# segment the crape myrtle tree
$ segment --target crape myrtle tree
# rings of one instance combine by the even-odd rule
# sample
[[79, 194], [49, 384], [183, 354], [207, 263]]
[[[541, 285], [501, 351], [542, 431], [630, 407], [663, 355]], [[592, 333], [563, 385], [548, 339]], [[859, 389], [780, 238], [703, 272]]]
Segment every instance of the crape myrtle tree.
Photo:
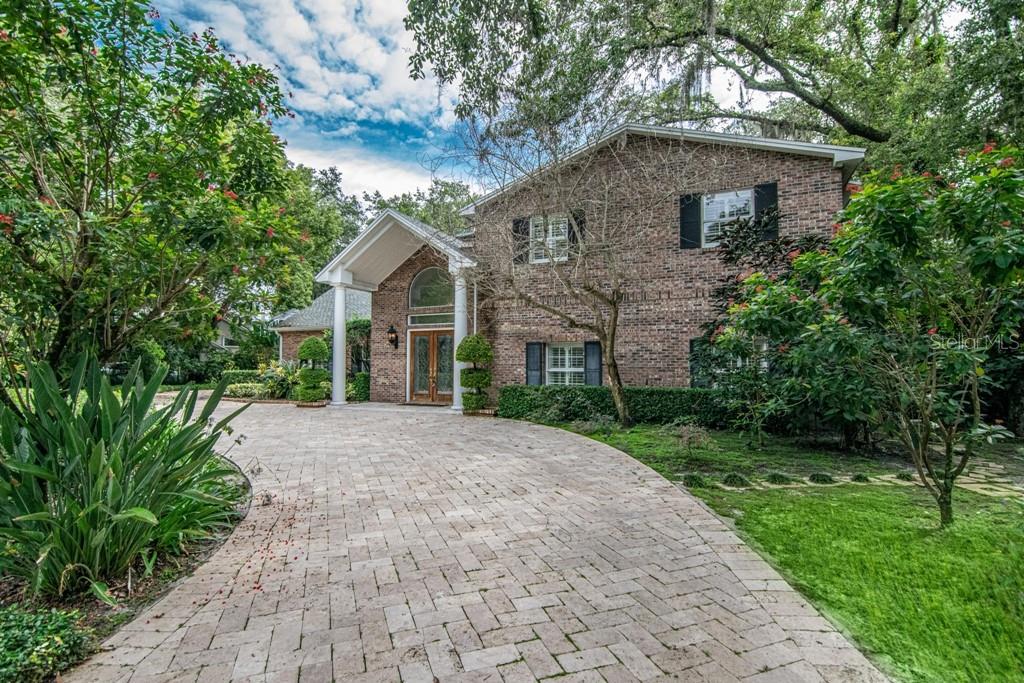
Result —
[[937, 501], [942, 526], [952, 523], [954, 486], [979, 444], [1007, 434], [1001, 426], [985, 424], [983, 400], [992, 369], [1007, 347], [1020, 348], [1017, 336], [1024, 313], [1024, 167], [1019, 149], [986, 146], [981, 152], [955, 162], [944, 178], [925, 174], [874, 175], [844, 210], [841, 229], [830, 250], [793, 254], [793, 275], [772, 279], [762, 273], [750, 274], [716, 342], [727, 346], [755, 338], [770, 346], [790, 382], [809, 391], [820, 391], [823, 377], [842, 387], [856, 381], [855, 390], [872, 392], [871, 408], [866, 415], [876, 427], [897, 440], [913, 463], [922, 483]]
[[230, 311], [274, 303], [305, 270], [301, 266], [306, 242], [279, 201], [284, 186], [282, 145], [270, 129], [271, 118], [288, 114], [274, 73], [224, 52], [213, 33], [189, 34], [159, 19], [144, 3], [130, 1], [8, 2], [0, 12], [0, 276], [0, 340], [6, 360], [43, 359], [64, 374], [82, 349], [93, 349], [105, 363], [142, 338], [189, 338], [195, 330], [207, 330]]
[[607, 132], [584, 112], [572, 122], [527, 128], [499, 123], [488, 126], [467, 125], [469, 141], [485, 184], [504, 189], [504, 193], [478, 207], [474, 223], [475, 279], [496, 306], [526, 305], [547, 313], [570, 328], [591, 333], [600, 344], [603, 366], [619, 420], [625, 425], [632, 422], [618, 365], [617, 344], [624, 310], [658, 284], [652, 281], [655, 249], [665, 241], [664, 226], [677, 224], [679, 194], [715, 182], [717, 175], [726, 171], [707, 150], [672, 139], [642, 137], [622, 138], [581, 154], [573, 154], [579, 147], [601, 138]]

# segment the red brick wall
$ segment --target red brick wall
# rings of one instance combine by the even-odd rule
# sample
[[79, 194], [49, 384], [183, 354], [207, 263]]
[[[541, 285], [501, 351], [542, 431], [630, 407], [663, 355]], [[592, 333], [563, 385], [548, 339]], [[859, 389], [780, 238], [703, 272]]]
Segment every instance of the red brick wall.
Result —
[[[701, 335], [703, 325], [713, 317], [711, 292], [729, 272], [717, 249], [681, 249], [679, 245], [679, 195], [746, 188], [765, 182], [777, 182], [781, 236], [794, 236], [816, 233], [829, 236], [833, 217], [842, 205], [842, 173], [827, 159], [732, 147], [633, 139], [628, 144], [639, 144], [657, 159], [661, 182], [638, 184], [659, 196], [639, 196], [635, 202], [651, 204], [650, 237], [630, 255], [636, 274], [627, 291], [618, 331], [617, 358], [624, 381], [629, 385], [684, 386], [689, 383], [688, 352], [690, 339]], [[447, 268], [447, 259], [425, 246], [386, 279], [372, 298], [371, 359], [371, 401], [403, 402], [406, 398], [408, 289], [412, 278], [423, 268], [434, 265]], [[494, 386], [525, 382], [525, 344], [532, 341], [557, 342], [594, 340], [594, 334], [571, 328], [555, 316], [505, 297], [480, 302], [480, 330], [495, 346]], [[490, 225], [506, 226], [513, 216], [527, 216], [538, 208], [533, 194], [509, 194], [481, 210], [476, 218], [477, 241], [484, 240]], [[537, 266], [532, 292], [562, 307], [564, 297], [546, 265]], [[390, 324], [399, 332], [400, 346], [394, 350], [385, 339]], [[449, 308], [416, 310], [419, 312], [448, 312]], [[585, 310], [568, 309], [584, 318]], [[472, 316], [472, 291], [468, 307]]]
[[[725, 146], [643, 140], [638, 158], [651, 149], [665, 175], [649, 185], [658, 196], [638, 196], [636, 202], [650, 206], [650, 229], [644, 245], [634, 249], [624, 271], [634, 273], [621, 308], [616, 355], [624, 382], [629, 385], [684, 386], [689, 383], [688, 352], [690, 339], [701, 335], [703, 326], [713, 317], [711, 293], [730, 272], [717, 249], [682, 249], [679, 245], [679, 195], [746, 188], [765, 182], [777, 181], [781, 236], [796, 236], [817, 233], [828, 237], [835, 213], [842, 207], [842, 176], [827, 159]], [[556, 317], [507, 297], [489, 301], [482, 317], [488, 321], [485, 332], [495, 346], [494, 385], [525, 383], [525, 344], [530, 341], [559, 342], [596, 339], [594, 334], [571, 328]], [[485, 240], [489, 226], [499, 222], [506, 231], [512, 217], [529, 215], [537, 210], [540, 192], [526, 192], [510, 196], [484, 208], [476, 218], [477, 241]], [[565, 304], [566, 297], [553, 278], [549, 265], [536, 265], [537, 274], [530, 292], [585, 319], [588, 311]], [[692, 168], [708, 170], [704, 179], [695, 178]]]

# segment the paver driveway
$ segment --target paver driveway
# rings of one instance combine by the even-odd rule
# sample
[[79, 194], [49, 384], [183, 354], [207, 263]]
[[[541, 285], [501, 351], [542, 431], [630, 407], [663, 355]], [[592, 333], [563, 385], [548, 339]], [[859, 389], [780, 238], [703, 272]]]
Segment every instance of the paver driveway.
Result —
[[253, 486], [274, 493], [274, 503], [254, 506], [247, 518], [207, 564], [107, 642], [110, 647], [65, 678], [72, 681], [331, 681], [533, 680], [561, 675], [559, 681], [642, 680], [852, 681], [884, 679], [854, 647], [695, 499], [618, 450], [560, 430], [518, 422], [457, 416], [443, 410], [370, 405], [312, 410], [280, 405], [253, 405], [235, 424], [249, 438], [231, 454], [244, 466], [255, 457], [263, 468]]

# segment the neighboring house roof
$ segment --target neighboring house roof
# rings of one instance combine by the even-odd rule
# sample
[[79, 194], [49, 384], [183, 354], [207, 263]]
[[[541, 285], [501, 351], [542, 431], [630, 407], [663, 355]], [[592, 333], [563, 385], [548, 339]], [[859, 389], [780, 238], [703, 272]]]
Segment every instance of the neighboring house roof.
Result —
[[[831, 158], [834, 167], [843, 169], [843, 183], [847, 181], [862, 161], [866, 152], [865, 148], [842, 146], [693, 130], [675, 127], [632, 124], [623, 124], [593, 142], [582, 146], [565, 157], [563, 163], [568, 162], [579, 156], [597, 149], [625, 135], [670, 138], [704, 144], [715, 144], [736, 146], [808, 156]], [[537, 172], [518, 179], [485, 195], [460, 211], [460, 215], [469, 216], [474, 214], [476, 208], [513, 189], [545, 170], [541, 167]]]
[[[319, 330], [332, 328], [334, 319], [334, 288], [328, 290], [315, 299], [310, 306], [302, 309], [288, 311], [274, 318], [271, 322], [271, 329], [278, 331], [289, 330]], [[351, 320], [357, 318], [370, 318], [371, 295], [367, 292], [350, 289], [346, 289], [346, 319]]]
[[378, 284], [424, 245], [428, 245], [447, 257], [450, 265], [457, 268], [475, 265], [465, 242], [402, 213], [389, 209], [381, 213], [362, 230], [351, 243], [329, 262], [316, 276], [316, 282], [345, 286], [350, 289], [375, 290]]

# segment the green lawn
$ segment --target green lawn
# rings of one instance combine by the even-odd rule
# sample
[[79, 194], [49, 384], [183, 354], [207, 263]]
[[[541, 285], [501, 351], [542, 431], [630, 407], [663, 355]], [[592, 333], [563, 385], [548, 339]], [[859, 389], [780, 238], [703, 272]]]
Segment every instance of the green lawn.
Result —
[[[845, 483], [835, 486], [734, 490], [714, 486], [692, 489], [718, 513], [734, 520], [739, 533], [848, 634], [884, 669], [898, 680], [943, 683], [1024, 681], [1024, 503], [959, 491], [955, 503], [956, 522], [952, 528], [940, 532], [936, 505], [922, 488], [903, 485]], [[687, 472], [700, 472], [714, 482], [735, 471], [756, 482], [774, 470], [802, 478], [815, 471], [843, 477], [860, 472], [873, 476], [904, 467], [891, 459], [858, 457], [783, 440], [770, 442], [764, 450], [752, 449], [738, 434], [716, 433], [707, 447], [682, 449], [676, 437], [651, 426], [591, 435], [633, 455], [672, 480]]]

